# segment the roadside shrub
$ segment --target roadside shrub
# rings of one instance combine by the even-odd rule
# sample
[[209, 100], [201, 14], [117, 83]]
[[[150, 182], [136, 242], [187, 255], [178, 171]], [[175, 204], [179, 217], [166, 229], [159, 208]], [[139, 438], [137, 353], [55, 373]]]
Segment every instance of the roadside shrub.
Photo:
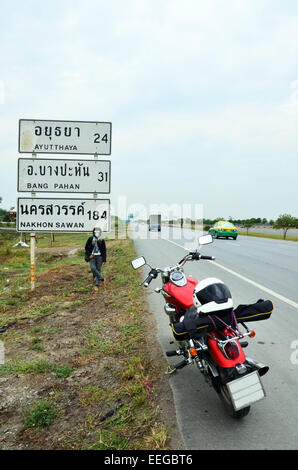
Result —
[[44, 400], [37, 403], [30, 409], [24, 411], [23, 415], [24, 429], [35, 427], [38, 432], [42, 427], [50, 426], [54, 423], [55, 419], [58, 415], [58, 413], [55, 409], [53, 404], [48, 401]]

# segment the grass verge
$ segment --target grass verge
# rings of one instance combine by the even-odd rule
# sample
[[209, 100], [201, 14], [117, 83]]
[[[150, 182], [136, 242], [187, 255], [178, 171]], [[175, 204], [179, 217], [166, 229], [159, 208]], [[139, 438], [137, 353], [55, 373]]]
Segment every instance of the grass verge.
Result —
[[[131, 449], [170, 449], [171, 430], [168, 423], [161, 414], [160, 401], [162, 395], [171, 393], [169, 385], [164, 378], [165, 364], [155, 339], [153, 319], [147, 310], [143, 292], [139, 287], [139, 273], [131, 269], [130, 262], [136, 255], [131, 240], [107, 240], [107, 263], [103, 269], [105, 281], [98, 293], [94, 292], [89, 265], [85, 263], [82, 249], [73, 252], [73, 246], [84, 246], [87, 237], [71, 235], [56, 236], [55, 243], [60, 246], [51, 248], [38, 260], [36, 288], [32, 293], [29, 288], [28, 251], [22, 248], [11, 248], [12, 240], [7, 238], [1, 242], [0, 251], [2, 263], [0, 283], [0, 338], [5, 344], [5, 364], [0, 366], [2, 424], [0, 422], [0, 432], [6, 430], [4, 439], [0, 444], [3, 449]], [[166, 413], [174, 415], [174, 409], [170, 408]]]
[[[251, 236], [252, 237], [266, 238], [279, 240], [283, 240], [284, 242], [284, 238], [283, 235], [279, 234], [274, 234], [257, 232], [253, 232], [239, 231], [239, 235]], [[295, 236], [287, 235], [285, 241], [291, 241], [298, 242], [298, 236]]]

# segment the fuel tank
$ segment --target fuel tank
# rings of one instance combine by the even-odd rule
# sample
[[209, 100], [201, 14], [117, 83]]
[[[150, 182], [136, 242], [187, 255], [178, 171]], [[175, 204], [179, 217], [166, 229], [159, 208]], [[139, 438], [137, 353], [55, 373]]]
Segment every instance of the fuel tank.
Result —
[[183, 286], [177, 286], [170, 281], [164, 284], [163, 289], [170, 297], [166, 299], [168, 303], [173, 304], [177, 307], [186, 310], [193, 305], [193, 293], [194, 289], [198, 282], [194, 277], [188, 275], [187, 280], [187, 284]]

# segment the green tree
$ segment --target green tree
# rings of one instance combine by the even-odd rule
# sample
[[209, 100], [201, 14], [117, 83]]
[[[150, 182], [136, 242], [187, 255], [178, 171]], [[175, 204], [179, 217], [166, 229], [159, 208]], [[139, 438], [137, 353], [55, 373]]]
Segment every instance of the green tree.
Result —
[[249, 228], [250, 228], [255, 225], [255, 219], [245, 219], [247, 220], [243, 220], [242, 223], [243, 227], [246, 228], [247, 234], [248, 236], [248, 232]]
[[290, 229], [288, 228], [292, 228], [296, 227], [297, 219], [289, 214], [283, 214], [279, 216], [274, 225], [274, 228], [283, 230], [283, 238], [286, 239], [287, 231]]
[[[9, 214], [8, 216], [8, 211], [4, 209], [0, 208], [0, 220], [6, 221], [10, 221]], [[2, 202], [2, 198], [0, 195], [0, 205]]]

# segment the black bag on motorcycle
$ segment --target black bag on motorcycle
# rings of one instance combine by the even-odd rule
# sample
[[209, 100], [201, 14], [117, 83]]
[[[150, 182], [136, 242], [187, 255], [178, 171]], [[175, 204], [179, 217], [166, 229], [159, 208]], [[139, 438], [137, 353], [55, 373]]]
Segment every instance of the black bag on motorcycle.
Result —
[[[173, 335], [176, 341], [183, 341], [188, 339], [193, 338], [204, 336], [208, 332], [214, 330], [214, 325], [217, 324], [216, 320], [212, 321], [209, 317], [201, 317], [194, 306], [191, 306], [186, 312], [184, 316], [182, 321], [177, 322], [171, 324]], [[223, 319], [230, 323], [231, 319], [231, 312], [230, 310]]]
[[272, 311], [273, 313], [274, 307], [272, 300], [267, 300], [259, 299], [256, 303], [252, 304], [240, 304], [234, 311], [236, 318], [239, 323], [244, 322], [249, 322], [263, 320], [270, 318]]
[[[207, 333], [217, 328], [222, 329], [224, 324], [220, 322], [215, 317], [219, 315], [217, 311], [214, 315], [211, 314], [207, 317], [201, 317], [198, 313], [194, 306], [192, 306], [186, 312], [182, 321], [171, 324], [173, 335], [176, 341], [182, 341], [203, 336]], [[274, 310], [273, 301], [260, 299], [256, 303], [239, 305], [234, 311], [237, 322], [248, 322], [268, 319]], [[227, 324], [230, 325], [233, 323], [231, 311], [230, 309], [221, 314], [220, 318]]]

